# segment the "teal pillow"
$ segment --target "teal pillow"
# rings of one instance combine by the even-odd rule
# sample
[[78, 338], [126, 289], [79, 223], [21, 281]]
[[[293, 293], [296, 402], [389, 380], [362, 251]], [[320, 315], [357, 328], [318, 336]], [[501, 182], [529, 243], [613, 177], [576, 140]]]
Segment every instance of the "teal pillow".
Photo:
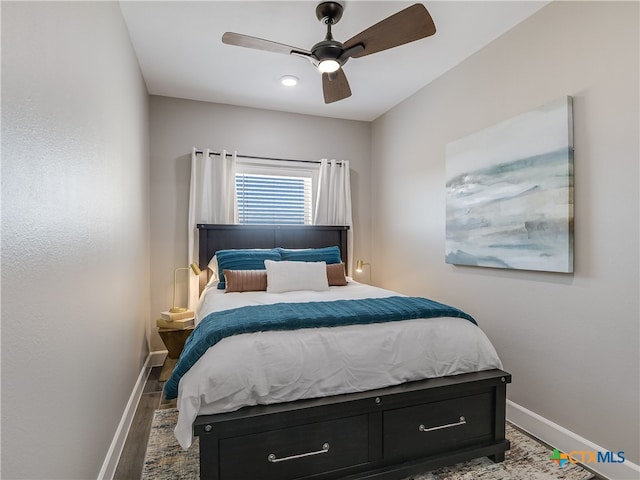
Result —
[[217, 287], [219, 289], [224, 289], [226, 285], [224, 274], [224, 270], [265, 270], [264, 260], [270, 260], [279, 261], [282, 259], [278, 249], [231, 249], [229, 250], [220, 250], [215, 253], [218, 264], [219, 280]]
[[281, 260], [290, 261], [315, 262], [319, 262], [323, 261], [327, 264], [335, 264], [342, 263], [339, 246], [332, 246], [330, 247], [303, 249], [286, 249], [280, 247], [276, 249], [280, 254]]

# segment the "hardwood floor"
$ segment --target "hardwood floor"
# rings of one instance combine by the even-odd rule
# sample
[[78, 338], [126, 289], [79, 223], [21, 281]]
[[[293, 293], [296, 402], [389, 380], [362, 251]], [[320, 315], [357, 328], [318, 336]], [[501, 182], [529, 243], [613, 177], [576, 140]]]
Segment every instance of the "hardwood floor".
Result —
[[138, 480], [141, 476], [146, 448], [150, 432], [154, 411], [160, 408], [170, 408], [175, 406], [175, 401], [167, 402], [162, 399], [162, 389], [164, 382], [160, 381], [161, 367], [153, 367], [147, 380], [122, 452], [114, 476], [114, 480]]

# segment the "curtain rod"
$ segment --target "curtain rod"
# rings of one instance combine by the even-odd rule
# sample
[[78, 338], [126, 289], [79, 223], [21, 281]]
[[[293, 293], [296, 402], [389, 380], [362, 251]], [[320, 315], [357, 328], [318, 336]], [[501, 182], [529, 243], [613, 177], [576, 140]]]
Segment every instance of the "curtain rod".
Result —
[[[256, 159], [276, 161], [280, 161], [301, 163], [305, 163], [320, 164], [320, 161], [310, 160], [289, 159], [268, 157], [255, 156], [236, 154], [237, 157], [249, 159]], [[221, 155], [221, 152], [210, 152], [210, 155]], [[196, 150], [195, 154], [202, 154], [205, 152]], [[229, 152], [227, 155], [231, 155]]]

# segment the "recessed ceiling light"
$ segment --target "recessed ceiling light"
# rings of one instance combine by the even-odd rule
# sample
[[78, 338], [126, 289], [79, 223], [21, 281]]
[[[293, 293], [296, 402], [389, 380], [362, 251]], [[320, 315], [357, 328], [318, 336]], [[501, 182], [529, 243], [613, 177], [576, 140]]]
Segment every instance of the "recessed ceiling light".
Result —
[[281, 78], [280, 80], [283, 86], [296, 86], [299, 80], [297, 77], [290, 75], [286, 75], [282, 77]]

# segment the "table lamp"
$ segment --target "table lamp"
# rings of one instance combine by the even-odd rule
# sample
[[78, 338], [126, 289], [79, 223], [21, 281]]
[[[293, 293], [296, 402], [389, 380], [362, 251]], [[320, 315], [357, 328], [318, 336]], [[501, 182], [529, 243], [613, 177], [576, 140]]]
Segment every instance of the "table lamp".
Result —
[[195, 275], [200, 275], [201, 271], [196, 263], [191, 263], [190, 267], [182, 267], [175, 269], [174, 274], [173, 297], [173, 305], [169, 311], [172, 313], [180, 313], [188, 311], [187, 307], [176, 307], [176, 292], [177, 276], [177, 272], [181, 270], [192, 270]]
[[366, 262], [365, 262], [362, 260], [357, 260], [356, 265], [356, 272], [360, 273], [362, 272], [365, 265], [369, 265], [370, 267], [370, 263]]
[[364, 266], [369, 266], [369, 282], [371, 282], [371, 264], [362, 260], [357, 260], [356, 263], [356, 272], [358, 273], [362, 273], [364, 268]]

